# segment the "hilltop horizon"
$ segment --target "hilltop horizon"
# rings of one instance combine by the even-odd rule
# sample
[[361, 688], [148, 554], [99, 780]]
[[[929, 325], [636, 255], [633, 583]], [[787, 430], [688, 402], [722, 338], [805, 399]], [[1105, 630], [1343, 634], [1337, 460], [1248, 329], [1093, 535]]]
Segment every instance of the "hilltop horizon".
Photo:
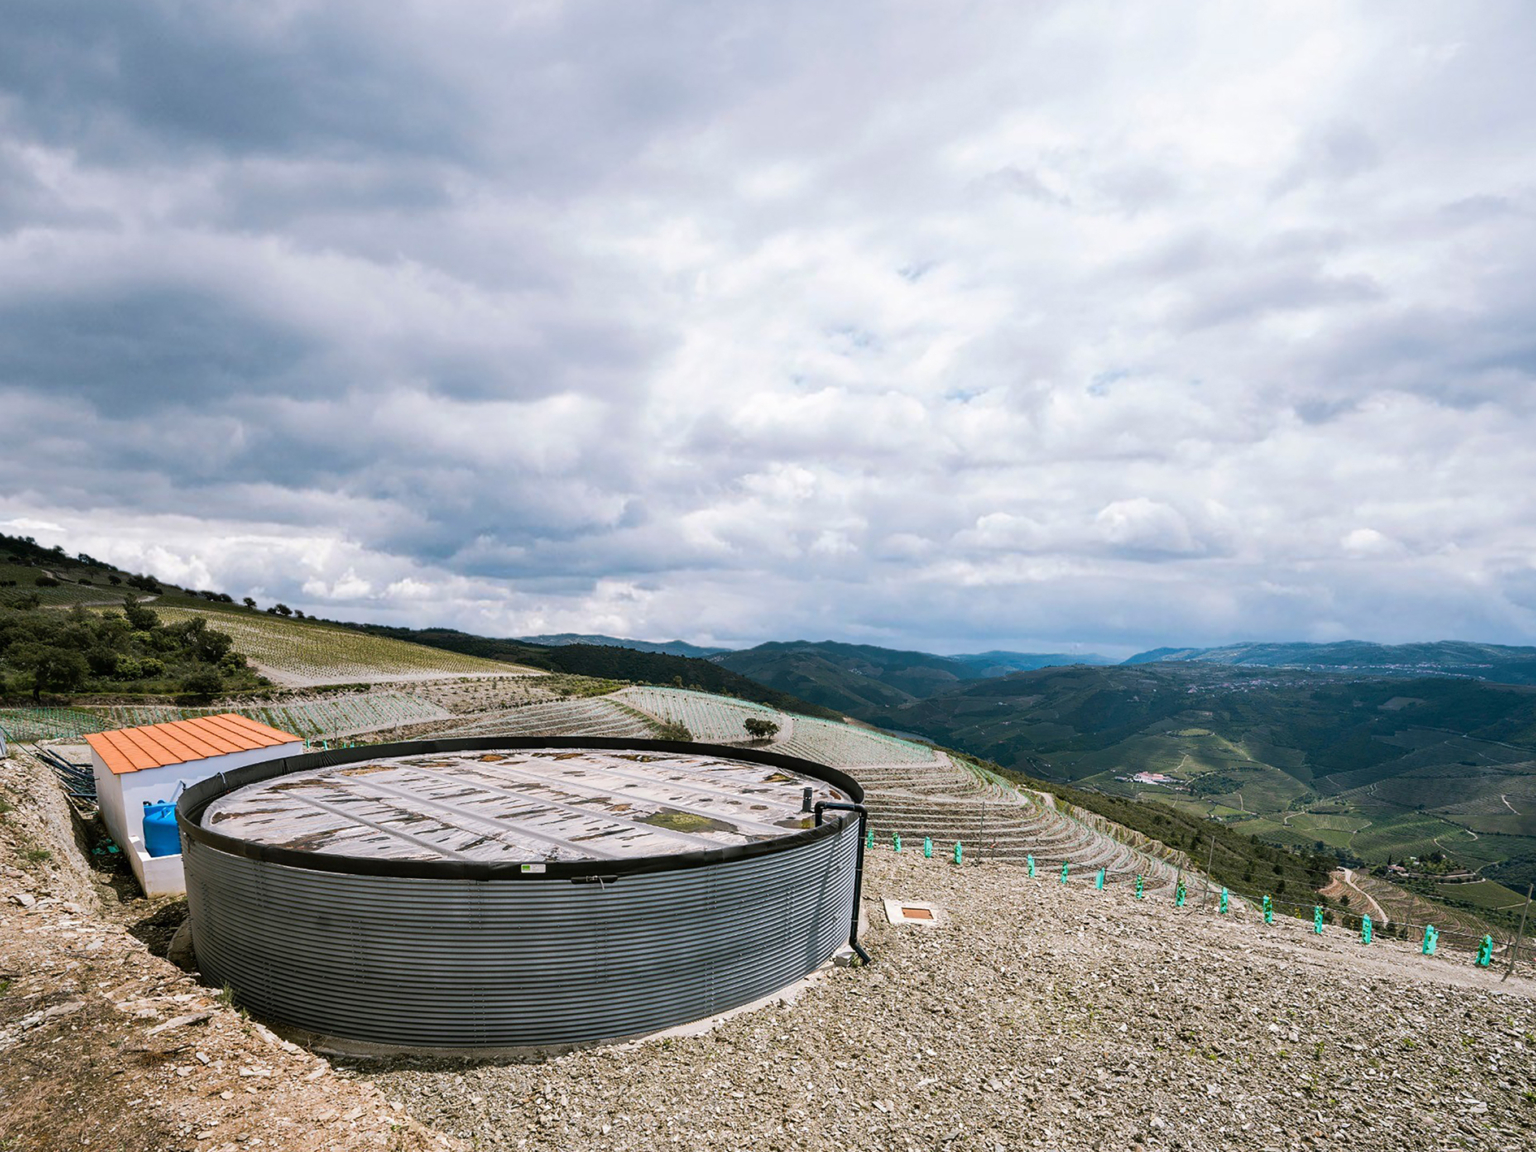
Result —
[[[921, 654], [977, 663], [986, 657], [1047, 659], [1050, 663], [1131, 664], [1160, 660], [1199, 659], [1233, 663], [1284, 664], [1290, 657], [1306, 664], [1309, 657], [1326, 656], [1325, 663], [1342, 663], [1333, 657], [1353, 649], [1393, 650], [1406, 661], [1424, 658], [1423, 648], [1484, 648], [1520, 655], [1536, 655], [1536, 646], [1473, 638], [1438, 635], [1396, 640], [1354, 636], [1321, 640], [1290, 636], [1243, 636], [1197, 642], [1171, 637], [1167, 643], [1139, 647], [1125, 638], [1096, 641], [1030, 638], [1014, 639], [992, 636], [945, 639], [893, 636], [806, 634], [790, 637], [775, 632], [752, 638], [653, 634], [631, 635], [588, 629], [552, 632], [474, 630], [431, 613], [408, 625], [364, 611], [321, 612], [323, 606], [299, 597], [286, 606], [310, 617], [346, 624], [403, 627], [419, 630], [447, 629], [486, 638], [540, 645], [617, 644], [647, 651], [702, 658], [746, 651], [766, 645], [837, 645]], [[10, 522], [0, 521], [0, 548], [10, 548], [12, 556], [39, 563], [53, 556], [71, 565], [81, 556], [128, 576], [133, 567], [110, 563], [75, 547], [79, 542], [45, 534], [43, 538], [4, 531]], [[226, 596], [259, 600], [263, 590], [186, 584], [170, 571], [149, 564], [141, 575], [195, 592], [214, 591]]]

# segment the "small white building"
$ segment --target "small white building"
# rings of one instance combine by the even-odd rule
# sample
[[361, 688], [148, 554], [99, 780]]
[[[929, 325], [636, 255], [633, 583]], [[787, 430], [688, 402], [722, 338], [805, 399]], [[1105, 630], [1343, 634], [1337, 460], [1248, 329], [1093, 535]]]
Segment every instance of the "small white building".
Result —
[[181, 855], [151, 857], [146, 850], [143, 826], [144, 804], [174, 800], [179, 791], [211, 776], [266, 760], [303, 753], [304, 741], [298, 737], [233, 713], [91, 734], [86, 737], [91, 748], [98, 803], [105, 826], [125, 855], [147, 896], [178, 895], [185, 892]]

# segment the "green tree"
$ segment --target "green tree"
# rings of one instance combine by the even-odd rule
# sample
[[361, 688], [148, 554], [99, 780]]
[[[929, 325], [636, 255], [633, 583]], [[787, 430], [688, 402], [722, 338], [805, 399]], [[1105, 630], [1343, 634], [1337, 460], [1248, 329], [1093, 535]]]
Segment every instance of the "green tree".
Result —
[[748, 717], [743, 721], [746, 732], [756, 740], [770, 739], [778, 733], [779, 725], [772, 721], [758, 717]]
[[85, 653], [86, 659], [91, 671], [95, 675], [105, 677], [111, 677], [116, 674], [121, 657], [118, 653], [105, 646], [95, 646]]
[[71, 692], [85, 682], [90, 670], [86, 658], [78, 651], [52, 644], [36, 642], [25, 642], [12, 646], [7, 653], [8, 662], [31, 674], [33, 683], [33, 700], [38, 701], [43, 691]]
[[129, 596], [124, 599], [124, 614], [129, 624], [134, 631], [152, 632], [159, 626], [159, 619], [157, 614], [152, 610], [141, 605], [136, 598]]
[[209, 697], [218, 694], [224, 685], [217, 669], [205, 667], [200, 668], [183, 678], [179, 686], [181, 692], [201, 698]]

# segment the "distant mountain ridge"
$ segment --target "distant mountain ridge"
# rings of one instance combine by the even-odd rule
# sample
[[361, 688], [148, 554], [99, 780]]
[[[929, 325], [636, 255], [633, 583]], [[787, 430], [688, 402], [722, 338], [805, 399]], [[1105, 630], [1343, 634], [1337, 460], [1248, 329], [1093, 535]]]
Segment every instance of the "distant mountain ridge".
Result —
[[1211, 648], [1158, 648], [1131, 656], [1124, 663], [1128, 665], [1182, 662], [1327, 671], [1355, 671], [1387, 676], [1451, 675], [1514, 684], [1536, 684], [1536, 649], [1460, 641], [1444, 641], [1391, 645], [1360, 641], [1344, 641], [1326, 644], [1249, 642]]
[[754, 648], [713, 656], [711, 661], [770, 687], [854, 716], [873, 710], [897, 709], [941, 694], [968, 682], [1052, 666], [1085, 663], [1100, 665], [1110, 663], [1105, 657], [1014, 653], [998, 651], [958, 656], [946, 656], [827, 641], [768, 642]]
[[733, 651], [727, 648], [699, 646], [679, 640], [663, 642], [652, 642], [594, 634], [561, 633], [516, 638], [522, 643], [544, 647], [560, 647], [574, 645], [584, 645], [629, 648], [637, 651], [695, 658], [704, 658]]
[[944, 658], [962, 663], [973, 670], [977, 677], [986, 678], [1005, 675], [1019, 671], [1031, 671], [1045, 668], [1077, 665], [1102, 666], [1116, 664], [1116, 660], [1094, 653], [1025, 653], [1001, 650], [992, 650], [981, 653], [952, 655]]
[[466, 654], [582, 676], [684, 687], [755, 701], [781, 710], [838, 719], [838, 714], [735, 673], [708, 660], [611, 644], [579, 644], [535, 645], [522, 640], [488, 638], [442, 628], [416, 630], [398, 627], [354, 624], [345, 626], [361, 631]]

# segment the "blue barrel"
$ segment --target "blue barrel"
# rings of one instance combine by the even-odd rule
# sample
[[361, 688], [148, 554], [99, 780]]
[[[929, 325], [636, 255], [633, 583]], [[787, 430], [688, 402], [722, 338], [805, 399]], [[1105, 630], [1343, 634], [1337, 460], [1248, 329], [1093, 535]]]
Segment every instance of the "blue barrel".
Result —
[[180, 855], [181, 849], [178, 829], [176, 823], [174, 802], [145, 802], [143, 826], [146, 851], [152, 857]]

